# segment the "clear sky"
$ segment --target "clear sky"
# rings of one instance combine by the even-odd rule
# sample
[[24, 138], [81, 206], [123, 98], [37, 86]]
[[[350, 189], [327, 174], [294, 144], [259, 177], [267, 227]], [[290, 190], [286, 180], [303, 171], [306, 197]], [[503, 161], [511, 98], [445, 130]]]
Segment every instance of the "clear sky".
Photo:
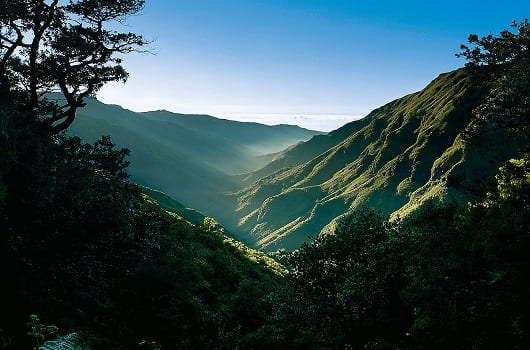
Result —
[[181, 113], [203, 113], [225, 118], [269, 124], [286, 123], [327, 131], [367, 114], [373, 109], [403, 95], [420, 90], [439, 74], [462, 66], [464, 61], [453, 56], [470, 33], [481, 35], [495, 34], [508, 27], [512, 20], [520, 20], [530, 16], [530, 1], [515, 0], [495, 1], [486, 0], [476, 1], [455, 0], [433, 1], [304, 0], [146, 0], [145, 10], [128, 20], [129, 29], [155, 41], [148, 47], [157, 54], [132, 54], [126, 56], [124, 65], [131, 74], [127, 84], [110, 84], [99, 91], [98, 98], [107, 103], [114, 103], [135, 111], [164, 109]]

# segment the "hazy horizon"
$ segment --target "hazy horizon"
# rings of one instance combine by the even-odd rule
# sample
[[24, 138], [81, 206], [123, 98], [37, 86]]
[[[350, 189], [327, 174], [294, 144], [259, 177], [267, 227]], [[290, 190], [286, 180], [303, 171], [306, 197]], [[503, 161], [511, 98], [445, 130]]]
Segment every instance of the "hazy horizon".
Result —
[[420, 90], [440, 74], [463, 66], [464, 61], [453, 56], [471, 33], [485, 35], [507, 29], [512, 20], [523, 20], [522, 15], [530, 12], [528, 1], [509, 1], [500, 6], [494, 1], [448, 1], [443, 4], [414, 1], [365, 3], [343, 0], [318, 1], [314, 0], [270, 1], [198, 0], [192, 2], [147, 0], [144, 11], [128, 20], [128, 30], [142, 34], [153, 42], [149, 47], [155, 54], [126, 55], [123, 66], [131, 73], [127, 84], [107, 84], [98, 94], [98, 99], [135, 111], [143, 111], [163, 109], [177, 113], [206, 114], [221, 118], [272, 124], [294, 124], [315, 130], [330, 131], [350, 121], [365, 116], [374, 109], [392, 100]]

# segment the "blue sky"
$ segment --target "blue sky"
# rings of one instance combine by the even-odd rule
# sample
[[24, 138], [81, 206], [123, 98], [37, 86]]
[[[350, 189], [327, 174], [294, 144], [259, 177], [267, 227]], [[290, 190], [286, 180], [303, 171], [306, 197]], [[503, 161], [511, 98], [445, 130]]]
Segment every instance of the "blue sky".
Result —
[[470, 33], [484, 35], [501, 32], [514, 19], [521, 20], [530, 15], [530, 1], [401, 1], [299, 0], [146, 0], [145, 10], [128, 20], [129, 29], [155, 41], [149, 46], [155, 55], [134, 54], [126, 56], [124, 65], [131, 75], [127, 84], [108, 84], [97, 96], [104, 102], [117, 104], [136, 111], [163, 109], [183, 113], [204, 113], [224, 118], [273, 124], [286, 123], [327, 131], [360, 117], [391, 100], [421, 89], [439, 74], [462, 66], [464, 61], [453, 56]]

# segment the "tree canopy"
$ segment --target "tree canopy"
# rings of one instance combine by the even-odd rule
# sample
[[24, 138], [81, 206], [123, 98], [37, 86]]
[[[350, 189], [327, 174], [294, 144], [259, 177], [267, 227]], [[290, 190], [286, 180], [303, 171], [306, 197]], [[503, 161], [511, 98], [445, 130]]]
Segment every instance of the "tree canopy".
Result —
[[[27, 111], [38, 109], [47, 111], [45, 119], [55, 133], [64, 130], [74, 121], [76, 109], [82, 106], [84, 98], [95, 93], [106, 83], [112, 81], [125, 81], [128, 75], [122, 65], [122, 54], [138, 50], [147, 43], [142, 36], [131, 32], [121, 32], [115, 29], [129, 16], [139, 12], [143, 7], [145, 0], [0, 0], [0, 98], [16, 102], [17, 108]], [[60, 92], [64, 98], [60, 102], [44, 103], [43, 96], [51, 92]]]
[[527, 18], [521, 22], [513, 21], [511, 27], [518, 31], [515, 33], [507, 29], [500, 32], [500, 36], [495, 36], [490, 34], [481, 38], [476, 34], [469, 34], [468, 41], [471, 47], [464, 44], [461, 45], [461, 53], [456, 54], [457, 57], [465, 57], [468, 61], [467, 65], [494, 65], [508, 63], [521, 59], [528, 59], [530, 56], [530, 25]]
[[489, 90], [484, 101], [474, 111], [474, 122], [471, 126], [473, 133], [482, 128], [507, 128], [511, 132], [528, 140], [530, 133], [530, 24], [527, 19], [521, 22], [513, 21], [511, 27], [517, 31], [503, 30], [498, 37], [491, 34], [481, 38], [472, 33], [467, 40], [472, 46], [461, 45], [462, 52], [455, 55], [468, 59], [466, 66], [472, 69], [485, 65], [491, 69], [481, 70], [479, 75]]

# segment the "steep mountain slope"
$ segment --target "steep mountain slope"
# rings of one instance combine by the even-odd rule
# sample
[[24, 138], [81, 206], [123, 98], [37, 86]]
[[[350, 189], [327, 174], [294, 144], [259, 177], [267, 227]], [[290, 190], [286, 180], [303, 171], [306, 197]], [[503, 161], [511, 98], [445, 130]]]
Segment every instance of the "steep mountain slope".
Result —
[[233, 179], [239, 181], [248, 186], [258, 180], [284, 168], [289, 168], [307, 162], [325, 151], [341, 142], [354, 132], [367, 125], [367, 118], [362, 119], [349, 123], [338, 129], [330, 132], [324, 135], [316, 135], [306, 142], [301, 142], [288, 148], [283, 151], [276, 154], [273, 160], [261, 168], [250, 173], [234, 176]]
[[[509, 138], [501, 132], [465, 142], [461, 133], [469, 122], [472, 109], [480, 100], [482, 94], [464, 69], [441, 75], [422, 91], [403, 97], [375, 110], [362, 120], [351, 123], [342, 129], [350, 133], [347, 137], [315, 156], [333, 136], [317, 136], [310, 141], [293, 148], [268, 166], [272, 169], [283, 161], [286, 167], [256, 181], [246, 188], [231, 195], [230, 200], [235, 213], [216, 212], [228, 228], [246, 242], [262, 249], [273, 250], [280, 248], [295, 249], [310, 237], [332, 229], [339, 218], [347, 212], [364, 206], [374, 208], [386, 214], [403, 215], [430, 199], [447, 200], [462, 200], [465, 192], [493, 172], [511, 155], [508, 151], [516, 148], [508, 143], [517, 141]], [[320, 149], [315, 143], [324, 139]], [[304, 156], [313, 158], [305, 162]]]
[[110, 135], [115, 144], [131, 149], [131, 164], [129, 171], [133, 181], [146, 186], [162, 190], [182, 202], [202, 210], [201, 204], [208, 200], [209, 194], [239, 186], [238, 182], [228, 176], [252, 171], [261, 167], [273, 159], [276, 153], [289, 146], [308, 139], [320, 133], [288, 125], [269, 126], [253, 123], [245, 123], [219, 119], [204, 115], [184, 115], [161, 111], [135, 113], [114, 105], [106, 105], [94, 99], [89, 99], [86, 107], [79, 111], [75, 121], [67, 132], [71, 135], [80, 136], [84, 141], [93, 142], [102, 135]]

